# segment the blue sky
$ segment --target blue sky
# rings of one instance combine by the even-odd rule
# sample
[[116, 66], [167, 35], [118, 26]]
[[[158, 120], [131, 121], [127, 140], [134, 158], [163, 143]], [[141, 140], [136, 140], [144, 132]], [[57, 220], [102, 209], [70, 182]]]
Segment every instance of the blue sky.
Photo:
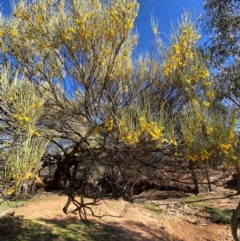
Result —
[[[165, 36], [170, 34], [171, 22], [175, 22], [180, 19], [182, 14], [183, 14], [184, 10], [190, 12], [193, 19], [197, 19], [202, 11], [203, 0], [165, 0], [167, 1], [161, 0], [138, 0], [140, 4], [140, 9], [138, 18], [136, 20], [136, 28], [139, 34], [140, 34], [138, 47], [137, 48], [137, 52], [142, 52], [150, 49], [152, 43], [153, 37], [151, 26], [151, 18], [154, 17], [158, 22], [159, 30], [161, 38], [166, 39]], [[12, 0], [0, 0], [0, 5], [2, 10], [4, 14], [9, 14], [11, 9], [11, 4]], [[204, 42], [203, 40], [199, 42]]]
[[136, 26], [137, 30], [140, 34], [139, 41], [138, 51], [144, 51], [150, 48], [153, 39], [153, 35], [151, 27], [151, 19], [153, 16], [157, 20], [160, 34], [160, 37], [164, 40], [166, 40], [166, 35], [169, 36], [171, 27], [171, 23], [175, 23], [180, 20], [181, 16], [185, 11], [189, 11], [191, 16], [193, 20], [197, 20], [197, 19], [203, 10], [203, 0], [165, 0], [167, 1], [161, 0], [139, 0], [140, 6], [139, 16], [136, 20]]

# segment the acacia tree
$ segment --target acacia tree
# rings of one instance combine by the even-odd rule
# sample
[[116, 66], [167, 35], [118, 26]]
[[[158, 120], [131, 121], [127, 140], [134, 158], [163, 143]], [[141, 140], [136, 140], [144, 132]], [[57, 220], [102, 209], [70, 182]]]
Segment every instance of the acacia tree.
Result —
[[[33, 105], [35, 109], [42, 107], [42, 112], [36, 118], [33, 136], [51, 141], [48, 147], [44, 146], [38, 154], [47, 156], [54, 148], [62, 152], [53, 178], [55, 188], [68, 187], [69, 201], [64, 209], [66, 213], [69, 203], [73, 202], [82, 217], [86, 216], [83, 196], [94, 198], [93, 205], [103, 194], [97, 185], [89, 187], [90, 180], [97, 181], [105, 172], [111, 192], [121, 193], [124, 189], [117, 185], [127, 180], [130, 187], [125, 195], [132, 196], [134, 183], [141, 178], [153, 178], [156, 172], [164, 168], [170, 159], [177, 159], [189, 164], [205, 162], [220, 149], [224, 152], [224, 157], [229, 159], [229, 154], [235, 139], [235, 132], [231, 129], [234, 124], [234, 114], [230, 113], [231, 119], [223, 123], [211, 105], [215, 97], [215, 92], [207, 66], [196, 46], [200, 37], [195, 27], [186, 14], [182, 17], [182, 23], [178, 25], [171, 37], [171, 42], [169, 46], [163, 44], [157, 33], [157, 24], [153, 23], [153, 30], [155, 37], [153, 52], [133, 59], [132, 51], [137, 42], [137, 34], [132, 30], [139, 6], [135, 0], [119, 1], [121, 0], [107, 1], [90, 0], [86, 1], [63, 1], [37, 0], [33, 1], [20, 1], [14, 7], [12, 16], [0, 19], [0, 44], [2, 66], [9, 65], [4, 73], [17, 73], [16, 79], [24, 79], [22, 88], [33, 96], [27, 102], [19, 95], [10, 94], [6, 98], [2, 93], [2, 114], [6, 116], [5, 110], [11, 110], [11, 121], [3, 117], [2, 122], [6, 125], [10, 124], [9, 133], [15, 141], [14, 131], [33, 116], [29, 113]], [[11, 109], [14, 103], [26, 103], [24, 107]], [[37, 104], [33, 97], [45, 102], [36, 108]], [[82, 198], [80, 203], [75, 198], [76, 190]], [[202, 141], [199, 145], [199, 140], [208, 140], [209, 146]], [[231, 134], [231, 143], [226, 139]], [[4, 86], [4, 93], [10, 93]], [[10, 102], [5, 99], [15, 98]], [[21, 147], [20, 143], [16, 142], [17, 147]], [[25, 135], [23, 142], [28, 140]], [[15, 153], [16, 149], [10, 148]], [[16, 173], [12, 172], [11, 177]]]
[[36, 1], [32, 2], [21, 1], [14, 7], [13, 16], [8, 19], [2, 20], [2, 48], [3, 58], [7, 55], [11, 62], [31, 81], [36, 83], [40, 92], [48, 95], [47, 105], [49, 109], [47, 120], [47, 126], [55, 131], [51, 134], [52, 142], [56, 139], [68, 139], [76, 146], [71, 154], [65, 152], [64, 148], [58, 143], [59, 146], [68, 158], [60, 164], [55, 174], [55, 186], [60, 186], [61, 173], [74, 153], [79, 152], [81, 148], [86, 149], [86, 139], [90, 134], [94, 126], [104, 123], [106, 118], [121, 104], [120, 95], [129, 81], [132, 66], [130, 58], [132, 49], [136, 42], [136, 35], [130, 33], [138, 8], [136, 1], [126, 1], [125, 5], [117, 1], [111, 3], [107, 2], [91, 1], [82, 2], [76, 1]]

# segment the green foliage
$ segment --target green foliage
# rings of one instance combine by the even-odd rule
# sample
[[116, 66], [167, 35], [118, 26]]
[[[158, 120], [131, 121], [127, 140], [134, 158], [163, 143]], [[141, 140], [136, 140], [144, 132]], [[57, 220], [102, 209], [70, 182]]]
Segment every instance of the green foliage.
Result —
[[224, 62], [230, 56], [234, 57], [234, 55], [238, 53], [238, 46], [237, 44], [239, 40], [239, 20], [240, 22], [239, 15], [239, 8], [240, 0], [208, 0], [204, 2], [205, 15], [202, 20], [205, 20], [205, 28], [206, 32], [210, 34], [210, 41], [209, 48], [212, 58], [213, 64], [218, 65]]
[[[11, 241], [22, 240], [26, 241], [37, 240], [47, 240], [52, 241], [59, 240], [59, 237], [64, 240], [71, 241], [77, 240], [88, 241], [94, 241], [117, 240], [122, 240], [123, 236], [128, 238], [129, 232], [123, 232], [122, 228], [116, 225], [102, 222], [98, 223], [93, 221], [85, 222], [80, 222], [75, 220], [43, 219], [29, 219], [17, 217], [2, 217], [0, 220], [0, 224], [2, 228], [0, 231], [1, 239], [5, 241]], [[137, 232], [132, 234], [140, 236]], [[123, 235], [118, 235], [121, 233]]]
[[220, 94], [222, 98], [229, 98], [237, 104], [239, 105], [239, 43], [240, 37], [239, 33], [240, 19], [240, 0], [208, 0], [204, 2], [204, 6], [205, 12], [202, 19], [204, 22], [204, 30], [209, 36], [207, 44], [207, 52], [210, 57], [210, 64], [214, 67], [215, 71], [215, 78], [218, 85]]
[[208, 208], [210, 207], [204, 209], [210, 214], [210, 220], [215, 223], [228, 224], [230, 224], [231, 220], [231, 218], [233, 211], [228, 209], [214, 208]]
[[157, 204], [151, 203], [147, 203], [143, 204], [144, 207], [152, 212], [157, 213], [155, 214], [159, 214], [159, 210], [157, 206], [155, 205]]
[[205, 196], [197, 195], [190, 195], [189, 197], [185, 198], [184, 202], [188, 205], [190, 205], [190, 206], [202, 209], [203, 208], [203, 204], [202, 201], [204, 197]]

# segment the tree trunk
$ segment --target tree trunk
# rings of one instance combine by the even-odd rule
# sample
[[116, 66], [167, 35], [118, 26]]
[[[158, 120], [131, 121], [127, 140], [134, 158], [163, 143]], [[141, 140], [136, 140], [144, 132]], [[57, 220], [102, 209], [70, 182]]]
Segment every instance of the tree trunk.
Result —
[[209, 165], [207, 161], [204, 165], [205, 169], [206, 178], [207, 178], [208, 187], [208, 191], [212, 192], [212, 190], [213, 192], [212, 187], [209, 175]]
[[62, 189], [64, 185], [62, 179], [64, 175], [65, 175], [67, 170], [66, 169], [72, 157], [72, 155], [70, 155], [66, 156], [59, 164], [58, 162], [57, 168], [54, 173], [53, 180], [54, 188], [58, 189]]
[[199, 194], [199, 188], [197, 175], [195, 171], [195, 166], [193, 161], [189, 161], [189, 165], [192, 176], [192, 178], [194, 186], [194, 190], [195, 194]]
[[237, 232], [240, 222], [239, 216], [240, 214], [240, 201], [237, 207], [233, 212], [233, 214], [231, 218], [231, 227], [232, 235], [234, 239], [234, 241], [240, 241], [240, 238], [239, 240]]
[[[74, 166], [74, 169], [78, 167], [78, 163], [75, 162], [77, 161], [73, 161], [75, 154], [79, 152], [79, 149], [77, 144], [72, 151], [68, 154], [58, 163], [57, 168], [54, 173], [53, 180], [54, 187], [57, 189], [62, 189], [64, 185], [62, 178], [69, 172], [70, 166]], [[80, 159], [82, 157], [86, 157], [90, 156], [89, 151], [90, 150], [85, 150], [84, 152], [83, 150], [81, 154], [82, 156], [78, 158]]]
[[237, 169], [237, 193], [239, 196], [240, 192], [240, 170], [238, 167]]

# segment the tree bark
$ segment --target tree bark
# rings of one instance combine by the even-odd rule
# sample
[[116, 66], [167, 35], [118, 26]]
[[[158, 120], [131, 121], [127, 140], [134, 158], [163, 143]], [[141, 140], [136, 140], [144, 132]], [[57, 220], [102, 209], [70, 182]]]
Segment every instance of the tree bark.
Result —
[[54, 173], [53, 180], [54, 187], [57, 189], [62, 189], [63, 187], [63, 181], [62, 179], [65, 174], [66, 174], [67, 168], [67, 167], [69, 163], [72, 158], [72, 155], [67, 155], [69, 156], [66, 156], [63, 160], [58, 163], [57, 168]]
[[199, 194], [199, 187], [197, 175], [195, 171], [195, 165], [193, 164], [196, 164], [192, 161], [189, 161], [189, 166], [191, 171], [193, 183], [194, 185], [194, 190], [195, 194]]
[[237, 170], [237, 194], [240, 194], [240, 170], [238, 167]]
[[237, 232], [240, 222], [239, 216], [240, 214], [240, 201], [237, 207], [233, 212], [233, 214], [231, 218], [231, 229], [232, 235], [234, 239], [234, 241], [240, 241], [240, 240], [238, 236]]

